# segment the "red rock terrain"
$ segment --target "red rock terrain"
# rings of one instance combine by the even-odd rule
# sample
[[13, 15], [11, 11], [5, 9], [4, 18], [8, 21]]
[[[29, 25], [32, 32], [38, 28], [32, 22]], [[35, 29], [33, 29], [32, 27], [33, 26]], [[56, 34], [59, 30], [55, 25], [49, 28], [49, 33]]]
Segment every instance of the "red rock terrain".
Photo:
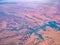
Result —
[[52, 2], [50, 3], [45, 4], [47, 3], [44, 4], [36, 3], [37, 4], [33, 3], [26, 3], [25, 5], [25, 3], [11, 4], [0, 4], [0, 45], [60, 45], [60, 13], [59, 6], [60, 8], [59, 4], [60, 4], [59, 2]]

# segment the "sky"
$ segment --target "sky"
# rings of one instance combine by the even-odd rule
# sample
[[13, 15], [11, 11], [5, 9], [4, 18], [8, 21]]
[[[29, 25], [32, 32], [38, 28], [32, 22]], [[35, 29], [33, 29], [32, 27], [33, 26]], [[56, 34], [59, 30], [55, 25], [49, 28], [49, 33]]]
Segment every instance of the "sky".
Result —
[[31, 2], [36, 1], [39, 2], [37, 1], [42, 2], [47, 2], [49, 0], [0, 0], [0, 1], [9, 2]]

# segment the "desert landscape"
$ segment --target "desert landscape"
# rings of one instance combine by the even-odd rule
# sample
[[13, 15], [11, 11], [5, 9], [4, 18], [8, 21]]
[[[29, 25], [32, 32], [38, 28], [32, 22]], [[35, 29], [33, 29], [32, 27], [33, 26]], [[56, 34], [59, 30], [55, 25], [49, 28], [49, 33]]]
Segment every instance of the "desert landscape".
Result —
[[3, 2], [1, 3], [0, 1], [0, 45], [60, 45], [60, 1], [58, 0], [56, 1], [51, 1], [47, 3], [32, 2], [20, 2], [16, 3], [14, 2], [15, 3], [9, 2]]

